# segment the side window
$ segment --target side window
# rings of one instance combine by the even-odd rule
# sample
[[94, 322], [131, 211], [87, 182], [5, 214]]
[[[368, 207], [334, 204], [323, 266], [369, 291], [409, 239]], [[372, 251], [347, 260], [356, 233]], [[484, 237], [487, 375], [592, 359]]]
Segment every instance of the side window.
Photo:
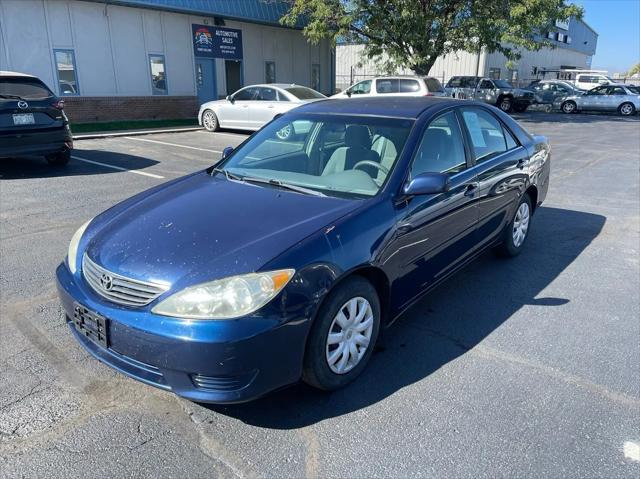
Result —
[[422, 173], [434, 172], [455, 174], [466, 169], [466, 160], [462, 135], [456, 116], [454, 112], [448, 112], [432, 121], [424, 133], [414, 159], [410, 173], [412, 178]]
[[257, 89], [255, 88], [247, 88], [240, 90], [233, 95], [233, 100], [236, 101], [241, 101], [254, 100], [257, 95]]
[[277, 96], [277, 100], [283, 102], [290, 101], [289, 99], [283, 92], [279, 91], [276, 90]]
[[484, 80], [480, 83], [479, 88], [482, 89], [493, 89], [494, 87], [493, 83], [491, 81], [487, 80]]
[[275, 89], [271, 88], [270, 88], [260, 87], [262, 88], [258, 88], [258, 95], [257, 100], [262, 101], [277, 101], [277, 94]]
[[505, 138], [505, 132], [500, 122], [490, 113], [482, 109], [476, 108], [464, 108], [462, 111], [462, 117], [471, 139], [474, 159], [479, 163], [503, 152], [507, 151], [507, 141]]
[[376, 81], [376, 91], [378, 94], [399, 93], [398, 79], [380, 79]]
[[367, 80], [360, 82], [355, 85], [348, 90], [351, 94], [369, 94], [371, 89], [371, 85], [372, 81], [370, 80]]
[[588, 91], [587, 95], [604, 95], [606, 92], [606, 87], [597, 87]]
[[[404, 93], [419, 92], [420, 88], [418, 81], [410, 79], [399, 79], [399, 92]], [[431, 91], [438, 91], [440, 90], [430, 88]]]
[[609, 89], [608, 94], [613, 95], [626, 95], [626, 93], [624, 89], [620, 87], [609, 87]]

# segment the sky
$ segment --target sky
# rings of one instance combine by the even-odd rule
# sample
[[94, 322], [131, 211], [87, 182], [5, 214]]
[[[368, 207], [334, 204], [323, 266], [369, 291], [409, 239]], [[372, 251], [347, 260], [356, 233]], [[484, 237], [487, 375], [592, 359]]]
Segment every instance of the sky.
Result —
[[618, 72], [626, 72], [635, 64], [640, 62], [640, 0], [572, 0], [571, 3], [583, 6], [585, 11], [583, 19], [599, 34], [597, 48], [592, 63], [592, 68], [606, 70], [611, 74]]

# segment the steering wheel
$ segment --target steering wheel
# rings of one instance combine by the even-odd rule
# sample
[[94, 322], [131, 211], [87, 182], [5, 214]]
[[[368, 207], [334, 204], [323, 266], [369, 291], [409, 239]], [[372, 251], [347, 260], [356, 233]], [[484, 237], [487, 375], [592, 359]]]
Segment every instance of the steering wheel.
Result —
[[352, 169], [356, 169], [360, 166], [372, 166], [378, 169], [384, 173], [386, 175], [390, 174], [389, 173], [389, 169], [374, 161], [368, 160], [363, 160], [358, 162], [354, 165]]

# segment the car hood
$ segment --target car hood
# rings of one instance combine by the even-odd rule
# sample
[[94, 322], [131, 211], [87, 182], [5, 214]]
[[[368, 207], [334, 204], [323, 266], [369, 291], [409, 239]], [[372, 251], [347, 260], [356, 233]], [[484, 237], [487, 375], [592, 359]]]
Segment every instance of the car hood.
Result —
[[239, 182], [211, 176], [204, 172], [156, 190], [108, 217], [97, 217], [98, 225], [88, 244], [86, 251], [89, 257], [110, 271], [135, 279], [164, 281], [184, 286], [218, 278], [255, 271], [293, 245], [356, 208], [362, 201], [305, 195], [280, 189]]

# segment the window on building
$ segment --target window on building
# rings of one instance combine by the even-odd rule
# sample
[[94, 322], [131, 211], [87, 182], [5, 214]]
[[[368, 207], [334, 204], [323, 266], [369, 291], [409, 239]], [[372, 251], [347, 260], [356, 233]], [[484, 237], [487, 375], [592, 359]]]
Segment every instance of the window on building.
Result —
[[166, 95], [168, 91], [164, 56], [162, 55], [149, 55], [151, 79], [152, 85], [152, 91], [153, 95]]
[[265, 63], [265, 83], [275, 83], [276, 81], [276, 69], [275, 62], [269, 61]]
[[510, 70], [510, 78], [511, 82], [517, 82], [518, 80], [518, 70]]
[[501, 69], [499, 68], [490, 68], [489, 71], [489, 76], [490, 78], [495, 80], [500, 79], [501, 73]]
[[59, 94], [65, 96], [74, 95], [78, 95], [79, 91], [76, 72], [75, 57], [73, 50], [54, 50], [54, 54], [57, 72]]
[[320, 91], [321, 86], [320, 81], [321, 81], [320, 72], [320, 65], [318, 64], [312, 64], [311, 69], [311, 87], [313, 90]]

